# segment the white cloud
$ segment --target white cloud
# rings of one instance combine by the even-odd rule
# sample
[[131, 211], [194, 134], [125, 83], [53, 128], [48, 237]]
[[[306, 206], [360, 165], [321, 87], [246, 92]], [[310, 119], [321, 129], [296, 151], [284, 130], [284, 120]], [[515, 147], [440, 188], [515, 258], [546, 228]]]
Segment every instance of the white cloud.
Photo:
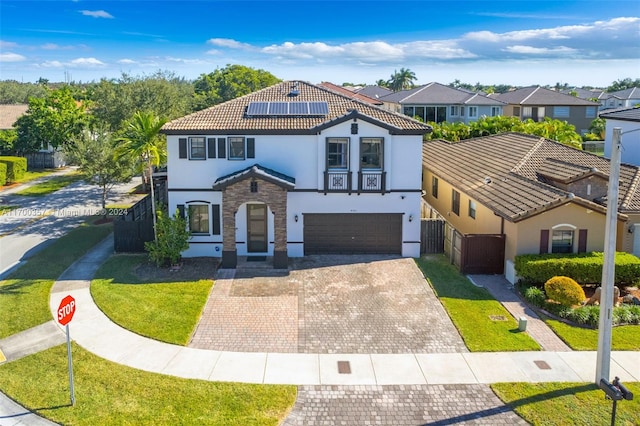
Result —
[[204, 64], [208, 62], [201, 59], [199, 59], [179, 58], [175, 57], [166, 57], [165, 60], [169, 62], [176, 63], [195, 65]]
[[95, 58], [91, 57], [89, 58], [77, 58], [70, 61], [70, 64], [74, 66], [91, 67], [100, 67], [105, 65], [104, 63]]
[[507, 46], [504, 50], [508, 52], [521, 54], [528, 55], [528, 54], [535, 55], [561, 55], [570, 54], [576, 51], [575, 50], [567, 47], [545, 48], [541, 48], [529, 46], [521, 45], [515, 45], [513, 46]]
[[103, 10], [89, 11], [91, 10], [81, 10], [80, 13], [85, 16], [90, 16], [94, 18], [98, 18], [113, 19], [114, 17], [110, 14], [107, 12]]
[[46, 61], [40, 64], [39, 67], [52, 68], [70, 68], [91, 69], [100, 68], [105, 66], [106, 64], [99, 60], [95, 58], [77, 58], [66, 62], [56, 61], [58, 60], [50, 61]]
[[4, 41], [0, 40], [0, 49], [5, 49], [14, 48], [18, 46], [18, 44], [14, 42], [12, 42]]
[[125, 58], [117, 61], [117, 63], [124, 64], [136, 64], [139, 62], [129, 59]]
[[50, 68], [60, 68], [65, 67], [65, 64], [59, 61], [45, 61], [44, 63], [40, 64], [41, 67]]
[[207, 41], [207, 44], [211, 44], [211, 45], [224, 48], [235, 49], [255, 49], [251, 44], [243, 43], [233, 39], [221, 38], [212, 38]]
[[73, 50], [79, 48], [86, 48], [86, 46], [82, 45], [77, 46], [67, 45], [60, 45], [53, 43], [46, 43], [38, 47], [44, 50]]
[[11, 52], [6, 52], [4, 53], [0, 53], [0, 62], [18, 62], [25, 61], [26, 57], [22, 56], [22, 55]]

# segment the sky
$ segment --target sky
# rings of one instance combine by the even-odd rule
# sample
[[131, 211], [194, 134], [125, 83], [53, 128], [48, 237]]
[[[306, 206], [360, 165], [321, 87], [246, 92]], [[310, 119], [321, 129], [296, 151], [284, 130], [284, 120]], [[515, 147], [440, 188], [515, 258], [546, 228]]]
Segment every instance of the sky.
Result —
[[640, 0], [557, 1], [552, 0], [452, 1], [441, 0], [421, 1], [216, 1], [120, 0], [102, 1], [80, 0], [0, 0], [0, 80], [34, 82], [41, 78], [54, 82], [69, 81], [86, 82], [120, 78], [124, 73], [134, 76], [150, 75], [158, 71], [168, 71], [190, 80], [230, 64], [239, 64], [268, 71], [282, 79], [297, 79], [317, 83], [324, 81], [336, 83], [373, 84], [379, 79], [387, 80], [396, 70], [407, 68], [415, 73], [418, 85], [433, 82], [448, 84], [457, 80], [469, 84], [556, 85], [606, 87], [615, 81], [626, 78], [640, 78]]

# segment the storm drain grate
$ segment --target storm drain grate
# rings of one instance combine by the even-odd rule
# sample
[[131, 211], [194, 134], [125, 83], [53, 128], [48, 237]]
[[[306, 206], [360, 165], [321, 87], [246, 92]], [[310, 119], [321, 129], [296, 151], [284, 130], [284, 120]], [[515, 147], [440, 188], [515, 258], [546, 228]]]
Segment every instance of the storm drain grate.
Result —
[[543, 370], [547, 370], [551, 369], [550, 365], [545, 361], [541, 360], [535, 360], [534, 362], [538, 368]]
[[351, 369], [349, 361], [337, 361], [338, 369], [339, 374], [351, 374]]
[[489, 315], [489, 318], [493, 321], [506, 321], [506, 317], [502, 315]]

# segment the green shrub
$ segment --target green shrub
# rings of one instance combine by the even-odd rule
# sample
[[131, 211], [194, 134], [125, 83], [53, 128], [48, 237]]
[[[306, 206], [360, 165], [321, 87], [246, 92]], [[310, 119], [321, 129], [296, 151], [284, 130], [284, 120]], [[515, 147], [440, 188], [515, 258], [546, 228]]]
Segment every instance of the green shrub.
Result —
[[7, 168], [6, 174], [7, 182], [13, 183], [21, 180], [24, 176], [27, 170], [27, 162], [26, 158], [22, 157], [2, 156], [0, 159], [0, 163], [4, 163]]
[[545, 283], [544, 287], [547, 297], [565, 306], [571, 306], [578, 305], [583, 302], [586, 298], [584, 291], [580, 285], [576, 281], [569, 277], [563, 276], [554, 276]]
[[[593, 253], [564, 254], [520, 255], [515, 257], [515, 265], [516, 273], [524, 283], [533, 284], [541, 284], [555, 276], [566, 276], [583, 283], [600, 283], [602, 279], [602, 269], [604, 261], [604, 256], [602, 252], [591, 252]], [[615, 285], [632, 284], [640, 282], [640, 259], [632, 254], [618, 251], [615, 256]]]
[[543, 290], [538, 287], [534, 286], [529, 286], [524, 291], [524, 296], [527, 301], [535, 306], [543, 307], [546, 299], [546, 296]]
[[149, 252], [149, 257], [158, 267], [177, 264], [181, 258], [181, 253], [189, 248], [189, 243], [190, 233], [187, 229], [187, 224], [186, 219], [180, 216], [178, 211], [172, 218], [158, 207], [156, 216], [157, 216], [156, 228], [157, 240], [149, 242], [145, 242], [145, 249]]
[[4, 186], [7, 182], [7, 168], [6, 164], [2, 163], [0, 163], [0, 186]]

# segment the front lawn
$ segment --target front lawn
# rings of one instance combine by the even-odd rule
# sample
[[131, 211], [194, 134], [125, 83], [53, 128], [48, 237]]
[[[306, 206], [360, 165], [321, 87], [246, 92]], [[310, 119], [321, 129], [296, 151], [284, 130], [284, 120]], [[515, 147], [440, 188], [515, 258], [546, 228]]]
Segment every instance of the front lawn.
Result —
[[137, 370], [102, 359], [73, 344], [74, 379], [76, 406], [70, 406], [66, 345], [61, 345], [16, 361], [0, 365], [0, 388], [20, 403], [40, 415], [58, 423], [68, 425], [212, 425], [278, 425], [286, 416], [295, 402], [296, 386], [260, 385], [203, 381], [184, 379]]
[[[576, 426], [607, 425], [611, 423], [612, 401], [604, 398], [604, 392], [594, 384], [576, 383], [499, 383], [490, 385], [496, 395], [526, 421], [533, 425], [557, 425]], [[640, 399], [636, 396], [640, 394], [640, 383], [623, 383], [634, 395], [634, 399], [630, 401], [624, 400], [618, 402], [617, 407], [616, 425], [623, 426], [640, 425]]]
[[0, 312], [3, 318], [0, 322], [0, 339], [41, 324], [52, 319], [51, 313], [49, 309], [49, 299], [51, 287], [57, 278], [74, 262], [81, 257], [92, 247], [112, 232], [112, 225], [104, 225], [96, 226], [85, 223], [57, 240], [47, 247], [33, 256], [23, 265], [9, 276], [6, 280], [0, 281]]
[[213, 283], [209, 278], [191, 281], [142, 279], [134, 273], [136, 268], [147, 261], [148, 255], [114, 255], [98, 269], [91, 286], [91, 293], [96, 303], [105, 314], [113, 321], [125, 328], [142, 335], [165, 342], [183, 345], [188, 343], [200, 317]]
[[40, 197], [57, 191], [71, 184], [82, 180], [82, 176], [76, 172], [70, 172], [72, 173], [53, 177], [43, 182], [38, 183], [23, 190], [15, 193], [15, 195]]
[[[503, 307], [501, 303], [494, 299], [487, 290], [475, 286], [441, 255], [436, 255], [421, 258], [416, 261], [447, 311], [470, 351], [475, 352], [520, 351], [540, 350], [540, 346], [526, 333], [518, 331], [518, 324], [511, 314]], [[496, 321], [491, 319], [491, 316], [504, 318], [506, 320]]]
[[[550, 328], [569, 346], [574, 350], [593, 351], [597, 350], [598, 334], [598, 330], [573, 326], [557, 320], [552, 319], [542, 315], [541, 317]], [[612, 327], [612, 350], [617, 350], [640, 351], [640, 325], [626, 325]]]

